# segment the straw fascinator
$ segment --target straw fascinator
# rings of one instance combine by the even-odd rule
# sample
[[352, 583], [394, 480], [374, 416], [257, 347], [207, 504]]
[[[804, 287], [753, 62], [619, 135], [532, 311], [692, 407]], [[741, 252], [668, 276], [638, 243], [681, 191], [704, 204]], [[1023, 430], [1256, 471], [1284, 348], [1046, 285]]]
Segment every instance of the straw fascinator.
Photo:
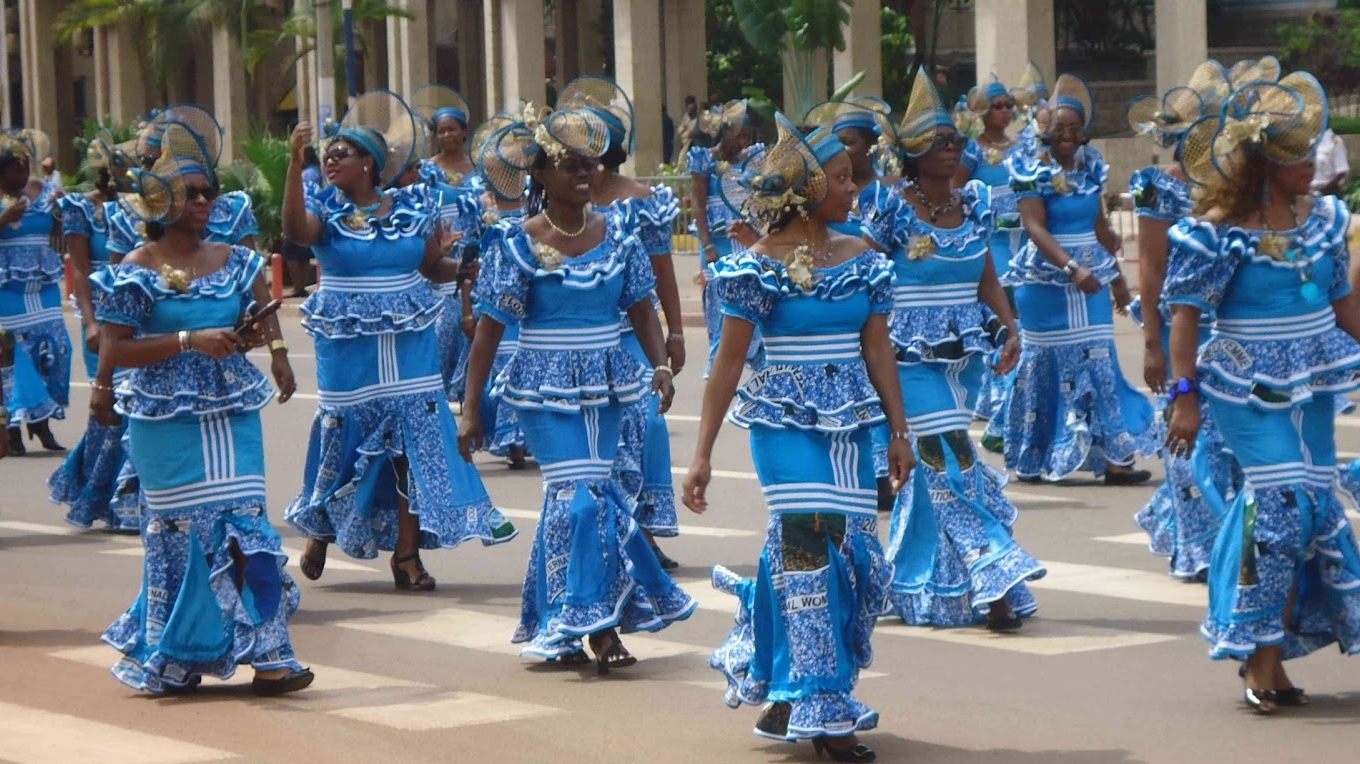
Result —
[[1275, 82], [1259, 81], [1236, 88], [1228, 97], [1219, 112], [1198, 121], [1189, 128], [1183, 139], [1181, 164], [1188, 178], [1201, 185], [1210, 185], [1233, 178], [1249, 156], [1260, 154], [1275, 163], [1293, 164], [1310, 158], [1328, 124], [1328, 104], [1323, 89], [1315, 78], [1307, 72], [1294, 72]]
[[392, 186], [418, 157], [416, 152], [420, 145], [423, 127], [418, 125], [416, 117], [404, 101], [392, 91], [379, 89], [365, 93], [356, 100], [322, 146], [322, 154], [335, 140], [343, 140], [357, 147], [374, 159], [376, 176], [373, 180], [376, 187], [386, 189]]
[[12, 129], [0, 131], [0, 160], [18, 158], [27, 162], [32, 170], [37, 170], [42, 161], [50, 155], [51, 142], [47, 135], [40, 130], [32, 129]]
[[1217, 61], [1209, 60], [1197, 67], [1187, 85], [1173, 87], [1159, 98], [1152, 95], [1141, 96], [1130, 103], [1127, 116], [1130, 127], [1136, 134], [1149, 136], [1165, 148], [1175, 145], [1194, 122], [1207, 115], [1217, 113], [1230, 91], [1227, 73]]
[[[136, 146], [136, 153], [141, 156], [155, 156], [162, 148], [164, 131], [169, 123], [176, 122], [186, 127], [197, 135], [206, 136], [213, 134], [213, 141], [220, 153], [221, 139], [225, 132], [211, 112], [195, 104], [182, 103], [170, 106], [155, 111], [143, 120], [143, 124], [138, 136]], [[211, 156], [211, 163], [214, 167], [219, 156]]]
[[540, 156], [545, 156], [558, 163], [570, 153], [597, 160], [609, 146], [609, 131], [605, 121], [589, 109], [554, 111], [546, 107], [539, 109], [528, 103], [516, 121], [490, 135], [480, 152], [480, 164], [484, 178], [497, 196], [505, 200], [518, 199], [523, 193], [526, 177]]
[[918, 158], [931, 150], [936, 134], [936, 128], [943, 126], [957, 129], [938, 92], [928, 76], [924, 75], [924, 70], [918, 70], [902, 121], [895, 127], [884, 121], [880, 143], [907, 158]]
[[[846, 150], [836, 135], [829, 127], [818, 127], [805, 136], [784, 114], [775, 115], [778, 137], [775, 143], [758, 152], [722, 177], [721, 194], [725, 202], [752, 223], [769, 228], [793, 211], [804, 214], [824, 203], [829, 193], [829, 181], [824, 169], [825, 164]], [[812, 282], [812, 258], [809, 246], [796, 247], [788, 266], [790, 279], [806, 288]]]
[[611, 145], [622, 147], [630, 156], [635, 149], [634, 108], [627, 94], [613, 81], [600, 76], [586, 75], [575, 79], [568, 83], [558, 96], [556, 110], [588, 109], [603, 121], [609, 130]]
[[1017, 84], [1010, 92], [1017, 102], [1017, 106], [1027, 108], [1033, 108], [1038, 106], [1048, 99], [1050, 94], [1044, 76], [1033, 62], [1028, 62], [1021, 78]]
[[130, 171], [131, 191], [120, 196], [124, 206], [142, 221], [165, 225], [177, 221], [183, 213], [187, 202], [184, 178], [193, 175], [202, 175], [212, 179], [211, 160], [220, 147], [219, 136], [214, 133], [200, 135], [178, 121], [161, 125], [161, 155], [150, 169], [136, 168]]
[[[518, 121], [515, 115], [508, 112], [501, 112], [491, 117], [476, 128], [467, 142], [468, 153], [481, 177], [487, 178], [493, 175], [502, 176], [508, 171], [500, 167], [501, 163], [495, 152], [486, 150], [490, 143], [490, 138], [500, 131], [509, 127]], [[515, 201], [522, 197], [525, 189], [523, 185], [510, 196], [504, 196], [494, 185], [488, 184], [488, 188], [493, 195], [502, 201]], [[488, 209], [488, 213], [495, 212]]]
[[1283, 74], [1282, 66], [1274, 56], [1267, 56], [1257, 60], [1243, 60], [1233, 65], [1228, 71], [1227, 75], [1230, 86], [1234, 89], [1256, 82], [1278, 82]]
[[471, 110], [465, 98], [455, 90], [444, 85], [430, 84], [416, 89], [410, 94], [409, 105], [414, 113], [428, 123], [432, 130], [437, 128], [438, 121], [447, 118], [455, 119], [465, 126], [470, 124]]
[[861, 129], [870, 131], [876, 136], [881, 135], [883, 119], [890, 114], [891, 108], [887, 102], [870, 96], [861, 96], [839, 101], [827, 101], [817, 105], [808, 111], [804, 119], [804, 124], [810, 127], [825, 127], [836, 133], [848, 129]]
[[1083, 132], [1089, 132], [1095, 118], [1094, 105], [1089, 87], [1081, 77], [1070, 74], [1061, 74], [1056, 81], [1047, 102], [1046, 107], [1040, 108], [1036, 115], [1036, 126], [1042, 131], [1047, 131], [1052, 122], [1053, 113], [1059, 109], [1066, 108], [1075, 111], [1082, 121]]
[[699, 132], [714, 140], [723, 134], [738, 131], [750, 124], [749, 105], [747, 99], [739, 99], [728, 102], [720, 107], [716, 107], [705, 112], [700, 115], [696, 126]]

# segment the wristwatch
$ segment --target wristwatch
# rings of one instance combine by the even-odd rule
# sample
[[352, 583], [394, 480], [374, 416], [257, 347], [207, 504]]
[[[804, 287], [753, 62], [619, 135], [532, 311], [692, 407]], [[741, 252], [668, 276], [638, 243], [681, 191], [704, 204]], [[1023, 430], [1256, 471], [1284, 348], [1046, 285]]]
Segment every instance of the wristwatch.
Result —
[[1197, 380], [1189, 378], [1180, 378], [1169, 387], [1168, 392], [1169, 399], [1173, 401], [1178, 397], [1193, 392], [1198, 392], [1198, 387]]

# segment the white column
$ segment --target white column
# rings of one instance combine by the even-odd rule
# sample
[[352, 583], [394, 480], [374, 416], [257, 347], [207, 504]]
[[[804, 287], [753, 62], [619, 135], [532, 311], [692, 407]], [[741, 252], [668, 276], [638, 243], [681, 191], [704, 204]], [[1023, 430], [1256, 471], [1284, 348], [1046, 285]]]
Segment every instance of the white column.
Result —
[[10, 55], [8, 40], [10, 29], [8, 10], [0, 2], [0, 127], [8, 128], [13, 125], [13, 116], [11, 106]]
[[665, 97], [670, 115], [678, 124], [684, 112], [684, 99], [692, 94], [701, 104], [706, 102], [708, 94], [706, 50], [706, 9], [704, 0], [663, 0], [663, 27], [665, 58]]
[[[601, 36], [597, 26], [601, 18], [602, 10], [601, 0], [575, 0], [575, 14], [578, 27], [575, 32], [576, 50], [576, 61], [580, 74], [602, 75], [604, 71], [604, 55]], [[618, 33], [617, 27], [615, 31], [616, 37]]]
[[1195, 68], [1207, 58], [1207, 10], [1205, 2], [1188, 2], [1184, 0], [1156, 0], [1155, 9], [1156, 41], [1156, 75], [1158, 92], [1164, 92], [1174, 86], [1187, 84]]
[[244, 63], [240, 43], [232, 26], [217, 23], [212, 29], [212, 55], [216, 64], [213, 68], [213, 108], [216, 117], [226, 131], [220, 163], [227, 164], [238, 158], [240, 147], [248, 137], [249, 128], [247, 99], [245, 90]]
[[429, 0], [404, 0], [407, 9], [412, 15], [413, 19], [401, 19], [401, 40], [404, 50], [404, 75], [406, 80], [407, 92], [433, 81], [433, 68], [432, 64], [433, 52], [432, 17]]
[[617, 83], [632, 98], [634, 109], [635, 154], [625, 171], [630, 174], [651, 175], [662, 161], [663, 151], [661, 117], [663, 94], [661, 84], [662, 61], [661, 48], [661, 18], [657, 0], [614, 0], [615, 46], [615, 70]]
[[[55, 148], [67, 137], [60, 134], [58, 121], [56, 63], [51, 32], [57, 10], [49, 0], [20, 0], [20, 33], [22, 57], [22, 79], [25, 105], [24, 126], [42, 130], [47, 133]], [[62, 49], [69, 53], [69, 45]]]
[[877, 0], [859, 0], [850, 8], [850, 21], [845, 30], [846, 47], [845, 51], [835, 51], [833, 55], [833, 83], [838, 87], [859, 72], [865, 72], [865, 78], [854, 91], [855, 95], [882, 97], [881, 3]]
[[504, 108], [514, 108], [522, 101], [532, 102], [537, 106], [545, 105], [546, 98], [545, 73], [545, 19], [541, 0], [484, 0], [487, 41], [486, 71], [489, 114]]
[[107, 27], [98, 27], [93, 32], [93, 74], [92, 79], [94, 90], [94, 102], [93, 115], [96, 122], [101, 122], [110, 112], [108, 54], [106, 37]]
[[985, 82], [988, 75], [994, 72], [1007, 86], [1014, 86], [1020, 78], [1028, 61], [1032, 61], [1042, 71], [1050, 87], [1056, 77], [1056, 38], [1053, 0], [975, 0], [974, 13], [976, 48], [976, 69], [978, 81]]
[[[409, 97], [410, 91], [405, 74], [405, 47], [402, 43], [402, 35], [401, 24], [403, 20], [396, 17], [389, 17], [385, 23], [388, 82], [386, 87], [404, 98]], [[404, 0], [393, 0], [391, 4], [398, 8], [403, 8]]]
[[131, 122], [146, 111], [146, 101], [145, 86], [134, 40], [128, 32], [114, 25], [104, 29], [108, 86], [108, 112], [116, 123]]

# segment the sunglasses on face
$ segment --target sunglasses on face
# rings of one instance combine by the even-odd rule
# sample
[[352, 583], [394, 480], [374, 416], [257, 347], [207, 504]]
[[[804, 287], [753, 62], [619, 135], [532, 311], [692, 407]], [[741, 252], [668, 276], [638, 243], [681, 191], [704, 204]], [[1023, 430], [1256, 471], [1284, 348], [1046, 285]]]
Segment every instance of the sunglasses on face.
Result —
[[1048, 134], [1052, 136], [1073, 135], [1081, 135], [1083, 131], [1082, 125], [1077, 124], [1071, 124], [1067, 125], [1054, 125], [1048, 130]]
[[185, 195], [186, 201], [191, 202], [201, 198], [208, 202], [213, 202], [219, 197], [219, 191], [211, 187], [193, 186], [186, 186], [185, 191]]
[[995, 111], [1012, 110], [1016, 107], [1016, 103], [1013, 101], [1001, 101], [990, 104], [990, 108]]
[[596, 161], [577, 156], [568, 156], [555, 164], [555, 168], [560, 171], [570, 174], [575, 174], [593, 171], [597, 165]]
[[327, 151], [322, 160], [327, 163], [338, 163], [350, 158], [360, 156], [359, 152], [351, 148], [343, 147]]
[[937, 150], [949, 148], [958, 149], [963, 148], [966, 144], [968, 139], [964, 135], [957, 133], [950, 133], [948, 134], [937, 134], [934, 138], [931, 145], [930, 150]]

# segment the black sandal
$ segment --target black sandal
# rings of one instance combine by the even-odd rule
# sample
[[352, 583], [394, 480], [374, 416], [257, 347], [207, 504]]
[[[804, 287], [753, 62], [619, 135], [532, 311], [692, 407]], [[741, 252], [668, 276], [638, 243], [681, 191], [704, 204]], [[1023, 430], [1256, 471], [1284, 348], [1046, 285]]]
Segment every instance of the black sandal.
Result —
[[304, 576], [309, 580], [316, 581], [322, 576], [325, 567], [328, 547], [328, 544], [324, 542], [317, 542], [320, 546], [322, 551], [319, 557], [310, 556], [304, 552], [299, 558], [299, 567]]
[[[611, 669], [628, 667], [637, 664], [637, 658], [630, 654], [624, 647], [620, 638], [614, 628], [590, 635], [591, 648], [596, 654], [597, 671], [600, 676], [608, 675]], [[608, 647], [603, 650], [599, 649], [599, 644], [607, 640]]]
[[[394, 555], [390, 563], [396, 589], [425, 592], [432, 591], [436, 588], [436, 581], [424, 568], [418, 552], [398, 558]], [[416, 577], [412, 579], [411, 574], [401, 567], [404, 563], [414, 561], [416, 568]]]
[[786, 740], [788, 732], [788, 726], [791, 714], [792, 704], [786, 701], [768, 703], [763, 709], [755, 724], [756, 735], [778, 740]]
[[161, 694], [171, 696], [187, 695], [195, 692], [199, 687], [202, 681], [201, 675], [194, 674], [190, 676], [186, 682], [182, 684], [175, 684], [163, 682]]
[[654, 539], [649, 539], [650, 546], [656, 557], [661, 568], [668, 571], [680, 568], [680, 563], [664, 553]]
[[508, 451], [508, 468], [513, 471], [519, 471], [527, 468], [525, 449], [519, 446], [511, 446]]
[[592, 660], [583, 649], [559, 657], [554, 661], [560, 666], [573, 668], [589, 664]]
[[840, 762], [865, 763], [876, 761], [876, 753], [861, 742], [847, 748], [832, 747], [827, 736], [822, 736], [812, 739], [815, 751], [819, 757], [825, 752], [833, 761]]
[[264, 697], [271, 697], [299, 691], [311, 685], [315, 677], [310, 669], [304, 668], [299, 670], [294, 670], [284, 676], [274, 679], [262, 679], [257, 676], [252, 681], [252, 689], [256, 695]]
[[[1277, 711], [1279, 705], [1283, 705], [1279, 694], [1276, 690], [1251, 688], [1247, 679], [1247, 665], [1245, 660], [1239, 668], [1238, 676], [1243, 680], [1244, 687], [1243, 694], [1244, 702], [1256, 713], [1260, 715], [1274, 715]], [[1272, 707], [1265, 707], [1268, 702]]]

